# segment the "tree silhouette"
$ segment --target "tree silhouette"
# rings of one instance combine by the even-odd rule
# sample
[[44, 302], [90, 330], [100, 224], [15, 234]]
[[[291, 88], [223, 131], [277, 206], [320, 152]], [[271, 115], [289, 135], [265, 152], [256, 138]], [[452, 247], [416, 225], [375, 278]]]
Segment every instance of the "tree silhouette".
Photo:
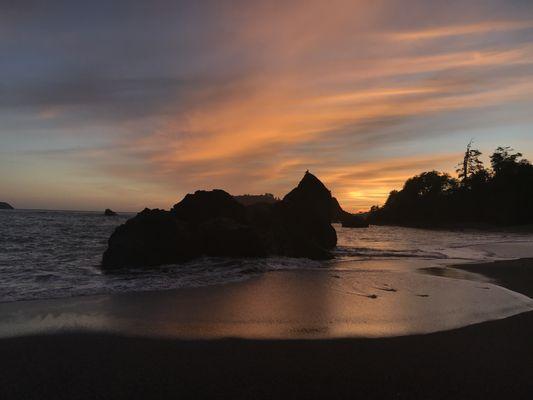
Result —
[[484, 170], [483, 162], [480, 160], [481, 152], [477, 149], [472, 149], [473, 139], [467, 145], [466, 149], [462, 163], [459, 163], [456, 171], [459, 177], [463, 184], [468, 184], [469, 178], [475, 175]]
[[467, 146], [463, 159], [457, 171], [460, 180], [452, 178], [447, 174], [435, 171], [424, 172], [407, 180], [401, 190], [391, 192], [383, 206], [372, 206], [368, 217], [369, 223], [382, 224], [415, 225], [432, 226], [476, 224], [505, 225], [533, 224], [533, 167], [529, 161], [522, 158], [522, 154], [509, 147], [498, 147], [490, 157], [492, 169], [486, 170], [480, 160], [481, 152], [472, 148], [472, 140]]
[[[517, 163], [522, 156], [522, 153], [511, 153], [515, 150], [508, 146], [503, 147], [498, 147], [495, 151], [490, 157], [492, 168], [495, 174], [503, 173], [505, 170], [514, 168]], [[522, 162], [528, 163], [527, 159]]]

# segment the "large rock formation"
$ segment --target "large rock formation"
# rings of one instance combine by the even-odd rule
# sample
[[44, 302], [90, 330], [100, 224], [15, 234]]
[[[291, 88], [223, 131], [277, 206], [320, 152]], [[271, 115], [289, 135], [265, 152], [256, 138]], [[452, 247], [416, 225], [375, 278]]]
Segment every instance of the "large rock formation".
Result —
[[196, 225], [215, 218], [225, 218], [232, 219], [241, 223], [246, 223], [246, 211], [244, 206], [239, 203], [229, 194], [222, 190], [218, 190], [206, 191], [200, 190], [192, 194], [188, 194], [178, 203], [172, 208], [171, 213], [178, 219]]
[[313, 244], [320, 248], [327, 249], [331, 249], [336, 246], [337, 240], [335, 229], [331, 225], [330, 205], [332, 198], [330, 191], [326, 188], [320, 180], [308, 172], [306, 172], [303, 178], [295, 189], [286, 195], [281, 203], [284, 207], [286, 221], [291, 229], [299, 235], [303, 235]]
[[105, 209], [104, 214], [106, 216], [117, 216], [118, 214], [112, 210], [108, 208], [109, 209]]
[[186, 223], [178, 220], [168, 211], [156, 209], [146, 209], [141, 212], [116, 229], [108, 241], [108, 247], [104, 254], [102, 263], [103, 267], [112, 269], [126, 266], [137, 267], [150, 267], [159, 265], [186, 261], [201, 254], [190, 234]]
[[272, 203], [260, 203], [244, 206], [223, 190], [199, 191], [187, 195], [169, 211], [147, 209], [117, 228], [108, 241], [108, 247], [103, 257], [102, 265], [106, 270], [130, 266], [147, 267], [185, 261], [202, 255], [240, 257], [262, 257], [270, 255], [324, 259], [332, 258], [330, 250], [336, 246], [336, 232], [332, 226], [330, 213], [331, 193], [315, 176], [307, 172], [297, 187], [287, 194], [283, 200]]
[[5, 202], [0, 202], [0, 209], [11, 210], [15, 209], [13, 208], [15, 207], [13, 207], [9, 204]]
[[257, 234], [248, 223], [245, 206], [239, 203], [229, 194], [221, 189], [211, 191], [197, 191], [193, 194], [189, 194], [172, 208], [171, 213], [174, 218], [187, 224], [188, 231], [199, 254], [214, 256], [247, 257], [262, 256], [266, 254], [265, 250], [260, 242]]

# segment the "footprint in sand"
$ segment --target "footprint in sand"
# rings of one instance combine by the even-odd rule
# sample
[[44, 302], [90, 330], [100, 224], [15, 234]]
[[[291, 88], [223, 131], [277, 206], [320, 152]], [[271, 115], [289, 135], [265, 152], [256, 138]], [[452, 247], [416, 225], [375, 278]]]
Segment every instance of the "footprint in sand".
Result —
[[389, 287], [374, 287], [375, 289], [389, 292], [397, 292], [397, 289]]

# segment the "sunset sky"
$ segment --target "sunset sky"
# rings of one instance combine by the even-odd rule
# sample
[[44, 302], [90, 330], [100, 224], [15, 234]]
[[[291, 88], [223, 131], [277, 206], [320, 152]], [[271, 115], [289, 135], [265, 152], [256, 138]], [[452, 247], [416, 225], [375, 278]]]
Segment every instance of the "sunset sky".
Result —
[[296, 184], [307, 168], [318, 176], [349, 211], [361, 210], [383, 202], [390, 190], [400, 188], [405, 178], [430, 169], [453, 171], [471, 137], [486, 157], [497, 145], [510, 145], [533, 160], [533, 0], [496, 0], [250, 1], [69, 1], [0, 1], [0, 199], [20, 208], [31, 208], [138, 211], [146, 206], [167, 208], [195, 189], [223, 188], [233, 194], [270, 192], [281, 197]]

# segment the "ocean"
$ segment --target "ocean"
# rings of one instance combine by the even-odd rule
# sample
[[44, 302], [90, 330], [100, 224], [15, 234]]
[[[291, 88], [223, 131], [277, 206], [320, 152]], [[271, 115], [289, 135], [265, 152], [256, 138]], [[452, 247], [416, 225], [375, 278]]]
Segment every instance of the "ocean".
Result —
[[432, 267], [456, 263], [483, 261], [530, 256], [533, 251], [533, 235], [513, 232], [492, 232], [428, 230], [398, 227], [372, 226], [367, 229], [348, 229], [335, 225], [338, 236], [338, 247], [335, 251], [336, 260], [322, 262], [316, 261], [275, 257], [263, 259], [242, 259], [202, 258], [183, 264], [165, 266], [149, 270], [133, 269], [110, 273], [102, 271], [99, 266], [108, 238], [116, 227], [134, 215], [125, 213], [116, 217], [106, 217], [98, 212], [15, 210], [0, 212], [0, 302], [10, 302], [26, 300], [65, 298], [90, 295], [159, 290], [216, 285], [244, 280], [268, 271], [312, 270], [339, 271], [353, 270], [373, 272]]

